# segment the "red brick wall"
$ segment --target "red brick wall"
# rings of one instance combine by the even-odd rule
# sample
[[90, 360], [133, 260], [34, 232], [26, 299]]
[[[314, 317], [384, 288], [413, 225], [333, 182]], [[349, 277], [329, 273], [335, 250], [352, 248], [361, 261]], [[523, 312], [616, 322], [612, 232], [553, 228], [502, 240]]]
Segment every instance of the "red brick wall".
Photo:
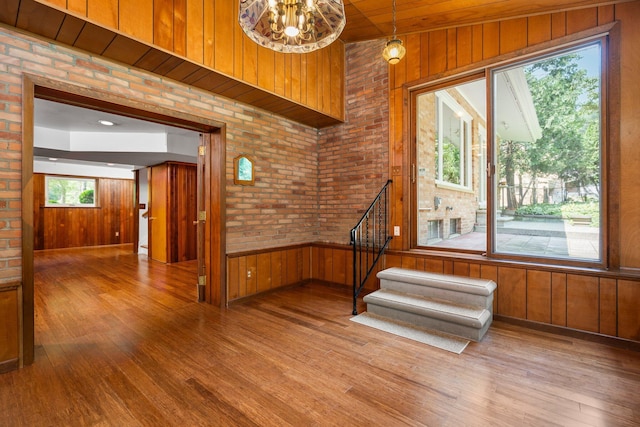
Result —
[[[0, 29], [0, 281], [18, 280], [21, 276], [21, 160], [22, 120], [22, 74], [26, 72], [86, 87], [109, 91], [132, 99], [155, 104], [195, 115], [207, 117], [227, 123], [227, 253], [311, 242], [317, 240], [317, 161], [317, 130], [236, 102], [134, 69], [5, 29]], [[241, 153], [249, 154], [255, 161], [256, 182], [254, 187], [233, 185], [233, 158]]]
[[388, 98], [388, 65], [381, 56], [385, 40], [366, 42], [346, 45], [346, 67], [345, 86], [346, 90], [345, 113], [346, 123], [319, 131], [319, 233], [317, 241], [345, 244], [349, 242], [349, 231], [355, 225], [382, 187], [388, 178], [388, 148], [389, 128], [388, 117], [389, 113]]

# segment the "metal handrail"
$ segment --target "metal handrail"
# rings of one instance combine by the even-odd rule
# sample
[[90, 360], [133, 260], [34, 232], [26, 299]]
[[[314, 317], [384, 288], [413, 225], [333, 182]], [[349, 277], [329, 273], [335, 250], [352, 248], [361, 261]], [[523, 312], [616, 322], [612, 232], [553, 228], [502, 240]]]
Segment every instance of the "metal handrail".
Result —
[[388, 231], [389, 193], [389, 187], [393, 180], [388, 180], [357, 224], [350, 232], [350, 243], [353, 247], [353, 315], [357, 315], [357, 298], [364, 287], [374, 268], [392, 238]]

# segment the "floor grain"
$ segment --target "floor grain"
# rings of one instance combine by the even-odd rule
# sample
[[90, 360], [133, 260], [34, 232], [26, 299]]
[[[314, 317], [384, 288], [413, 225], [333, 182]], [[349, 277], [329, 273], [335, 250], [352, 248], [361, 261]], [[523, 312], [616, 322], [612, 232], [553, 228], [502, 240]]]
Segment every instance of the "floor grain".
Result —
[[218, 426], [374, 426], [492, 426], [551, 425], [626, 426], [640, 425], [640, 353], [495, 322], [481, 343], [471, 343], [460, 356], [350, 322], [351, 303], [348, 289], [313, 283], [244, 301], [224, 310], [196, 302], [196, 264], [190, 262], [167, 266], [116, 248], [36, 252], [36, 360], [34, 365], [0, 376], [0, 425], [5, 426]]

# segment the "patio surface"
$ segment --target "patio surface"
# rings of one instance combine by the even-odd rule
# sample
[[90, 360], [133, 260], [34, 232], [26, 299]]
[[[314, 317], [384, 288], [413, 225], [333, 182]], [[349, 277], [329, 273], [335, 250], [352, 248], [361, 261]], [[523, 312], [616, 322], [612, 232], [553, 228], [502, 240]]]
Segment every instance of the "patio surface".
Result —
[[[509, 221], [502, 227], [498, 227], [497, 244], [497, 252], [530, 255], [540, 255], [548, 257], [558, 257], [565, 258], [595, 260], [599, 259], [599, 228], [582, 225], [573, 225], [568, 221], [547, 222], [525, 221]], [[472, 232], [429, 245], [431, 247], [450, 248], [482, 251], [486, 250], [486, 232]]]

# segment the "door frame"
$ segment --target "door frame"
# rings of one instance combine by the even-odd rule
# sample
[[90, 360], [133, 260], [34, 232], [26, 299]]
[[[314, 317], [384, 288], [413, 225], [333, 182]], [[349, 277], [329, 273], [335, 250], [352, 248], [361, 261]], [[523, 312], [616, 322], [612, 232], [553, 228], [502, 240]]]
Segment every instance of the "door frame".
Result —
[[226, 307], [226, 271], [225, 267], [226, 235], [224, 195], [226, 186], [226, 127], [225, 123], [135, 100], [94, 88], [87, 88], [43, 77], [24, 73], [23, 78], [22, 109], [23, 113], [22, 134], [22, 299], [19, 303], [22, 315], [20, 337], [20, 367], [34, 362], [35, 338], [34, 303], [34, 236], [33, 163], [34, 141], [34, 99], [39, 98], [111, 113], [200, 132], [211, 140], [211, 147], [206, 156], [210, 178], [203, 187], [210, 195], [206, 222], [204, 228], [207, 247], [205, 261], [208, 272], [205, 285], [206, 302], [222, 307]]

